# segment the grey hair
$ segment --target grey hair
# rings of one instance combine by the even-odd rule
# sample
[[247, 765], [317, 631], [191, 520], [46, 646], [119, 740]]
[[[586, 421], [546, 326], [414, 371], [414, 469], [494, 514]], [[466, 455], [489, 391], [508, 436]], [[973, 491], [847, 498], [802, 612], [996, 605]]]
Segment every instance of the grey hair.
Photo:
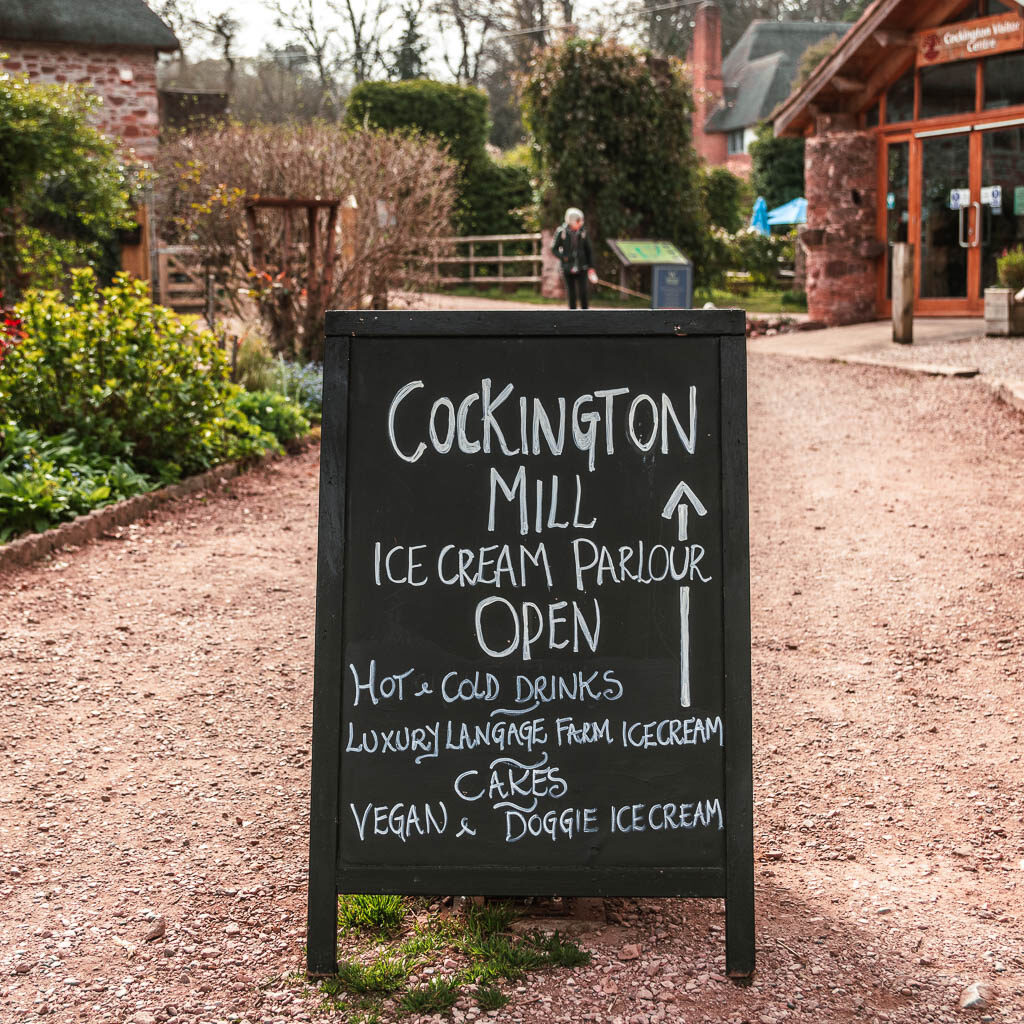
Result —
[[569, 207], [565, 213], [565, 222], [568, 224], [578, 220], [583, 222], [584, 218], [583, 212], [579, 209], [575, 207]]

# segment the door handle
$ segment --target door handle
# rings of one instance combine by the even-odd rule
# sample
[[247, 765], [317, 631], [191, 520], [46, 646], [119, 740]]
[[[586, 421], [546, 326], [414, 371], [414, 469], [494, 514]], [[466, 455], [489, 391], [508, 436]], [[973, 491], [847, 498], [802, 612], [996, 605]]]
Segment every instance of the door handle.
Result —
[[973, 247], [979, 248], [981, 244], [982, 228], [982, 203], [975, 201], [970, 204], [976, 210], [974, 237]]
[[960, 247], [966, 249], [970, 248], [970, 243], [964, 240], [964, 232], [965, 220], [964, 213], [967, 207], [963, 206], [958, 206], [959, 226], [959, 235], [958, 239]]

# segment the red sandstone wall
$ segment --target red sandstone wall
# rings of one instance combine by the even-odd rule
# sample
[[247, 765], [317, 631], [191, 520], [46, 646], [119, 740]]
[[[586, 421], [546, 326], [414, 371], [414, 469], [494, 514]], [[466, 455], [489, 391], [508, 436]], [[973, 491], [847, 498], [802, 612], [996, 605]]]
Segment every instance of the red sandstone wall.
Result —
[[695, 108], [692, 120], [694, 146], [698, 156], [711, 166], [725, 165], [727, 157], [727, 136], [721, 133], [705, 134], [704, 125], [723, 97], [721, 13], [715, 3], [704, 3], [695, 12], [694, 35], [689, 57], [692, 75]]
[[44, 82], [72, 82], [90, 86], [103, 101], [94, 118], [97, 127], [110, 138], [120, 140], [142, 160], [151, 162], [156, 155], [158, 136], [158, 113], [156, 75], [156, 55], [154, 50], [123, 47], [100, 48], [74, 44], [13, 42], [0, 39], [0, 52], [10, 55], [0, 66], [10, 72], [27, 73], [32, 80]]
[[876, 239], [877, 197], [877, 147], [872, 133], [849, 130], [831, 130], [826, 127], [825, 132], [807, 140], [805, 154], [805, 185], [808, 204], [806, 282], [809, 317], [833, 325], [864, 322], [876, 319], [876, 254], [879, 247]]

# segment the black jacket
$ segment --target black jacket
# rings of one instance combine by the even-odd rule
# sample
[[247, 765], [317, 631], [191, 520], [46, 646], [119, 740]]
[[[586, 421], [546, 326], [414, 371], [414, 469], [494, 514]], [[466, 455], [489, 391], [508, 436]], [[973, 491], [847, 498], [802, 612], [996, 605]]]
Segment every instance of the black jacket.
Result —
[[560, 260], [563, 273], [573, 273], [574, 266], [576, 273], [584, 275], [593, 264], [593, 259], [591, 246], [585, 225], [579, 228], [575, 240], [567, 225], [563, 223], [555, 233], [551, 250]]

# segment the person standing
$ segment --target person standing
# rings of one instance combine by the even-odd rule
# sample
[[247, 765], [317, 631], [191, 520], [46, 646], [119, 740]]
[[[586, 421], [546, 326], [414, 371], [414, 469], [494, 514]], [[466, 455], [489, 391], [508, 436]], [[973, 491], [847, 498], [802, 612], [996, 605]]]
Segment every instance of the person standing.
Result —
[[571, 207], [566, 210], [564, 223], [556, 231], [552, 245], [552, 252], [559, 258], [568, 296], [569, 309], [577, 309], [577, 301], [581, 309], [589, 309], [588, 284], [597, 282], [597, 275], [593, 265], [591, 244], [584, 225], [583, 212], [577, 208]]

